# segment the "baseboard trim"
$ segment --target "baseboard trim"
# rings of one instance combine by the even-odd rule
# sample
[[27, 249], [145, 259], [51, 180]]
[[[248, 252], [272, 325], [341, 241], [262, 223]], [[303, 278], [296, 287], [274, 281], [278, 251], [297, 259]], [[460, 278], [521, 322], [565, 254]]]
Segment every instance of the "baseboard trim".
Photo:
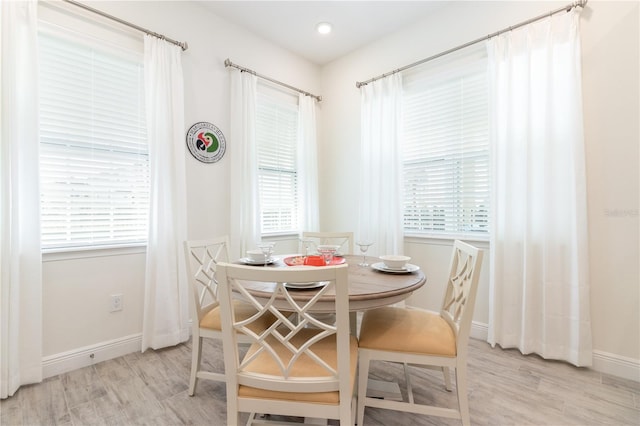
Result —
[[[75, 350], [53, 355], [43, 358], [43, 379], [84, 367], [141, 350], [141, 334], [135, 334], [118, 339], [80, 348]], [[592, 370], [633, 381], [640, 382], [640, 361], [630, 358], [601, 351], [593, 350], [593, 363]], [[488, 334], [488, 324], [473, 321], [469, 337], [487, 342]]]
[[[640, 360], [636, 360], [618, 355], [596, 350], [593, 350], [592, 356], [593, 360], [592, 370], [602, 373], [638, 382], [640, 382]], [[470, 333], [470, 337], [479, 340], [487, 341], [488, 337], [488, 324], [473, 322]]]
[[43, 358], [43, 378], [47, 378], [70, 371], [81, 368], [141, 350], [141, 333], [108, 341], [49, 356]]
[[640, 382], [640, 360], [637, 360], [630, 358], [597, 350], [593, 350], [593, 364], [592, 369], [600, 372], [630, 380]]
[[480, 323], [473, 321], [471, 327], [470, 333], [470, 337], [476, 339], [480, 340], [487, 341], [488, 337], [488, 324]]

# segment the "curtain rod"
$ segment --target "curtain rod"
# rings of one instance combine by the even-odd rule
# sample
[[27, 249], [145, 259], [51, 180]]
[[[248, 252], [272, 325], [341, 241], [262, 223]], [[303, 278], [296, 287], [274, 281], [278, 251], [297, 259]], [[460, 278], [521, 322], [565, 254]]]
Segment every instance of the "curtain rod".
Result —
[[233, 63], [232, 63], [228, 57], [224, 62], [225, 67], [231, 67], [241, 70], [239, 71], [247, 72], [256, 76], [260, 78], [277, 84], [311, 97], [315, 98], [318, 102], [322, 102], [322, 97], [302, 90], [294, 87], [287, 84], [265, 76], [261, 75], [256, 72], [252, 70]]
[[175, 45], [179, 46], [184, 51], [188, 49], [188, 45], [187, 42], [181, 42], [177, 41], [158, 33], [149, 30], [129, 22], [123, 20], [114, 16], [93, 8], [77, 1], [71, 0], [62, 0], [68, 3], [79, 7], [119, 23], [147, 34], [164, 40]]
[[422, 64], [470, 46], [497, 36], [505, 32], [513, 30], [540, 20], [551, 16], [557, 13], [565, 11], [568, 12], [575, 7], [584, 7], [587, 3], [588, 0], [577, 0], [572, 3], [542, 15], [533, 18], [480, 38], [466, 43], [429, 57], [402, 67], [362, 82], [356, 82], [356, 87], [359, 88], [370, 83], [394, 74]]

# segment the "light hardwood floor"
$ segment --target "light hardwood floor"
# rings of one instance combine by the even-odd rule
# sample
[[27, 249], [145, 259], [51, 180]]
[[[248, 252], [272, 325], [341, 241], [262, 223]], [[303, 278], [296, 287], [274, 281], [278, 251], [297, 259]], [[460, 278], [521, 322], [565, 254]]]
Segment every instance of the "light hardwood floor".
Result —
[[[222, 383], [200, 380], [194, 398], [187, 395], [190, 360], [190, 343], [166, 349], [132, 354], [46, 379], [42, 384], [24, 386], [12, 397], [0, 402], [0, 425], [224, 425], [226, 421], [225, 389]], [[565, 363], [545, 361], [537, 356], [522, 356], [518, 351], [492, 348], [485, 342], [471, 339], [468, 375], [471, 420], [473, 425], [640, 425], [640, 383], [617, 378], [585, 369], [578, 369]], [[460, 425], [459, 421], [367, 408], [364, 425]], [[454, 406], [455, 392], [445, 392], [440, 372], [415, 369], [416, 399]], [[384, 380], [397, 380], [403, 388], [403, 374], [400, 366], [379, 363], [372, 371], [372, 376]], [[222, 368], [222, 352], [217, 344], [205, 343], [203, 358], [213, 368]]]

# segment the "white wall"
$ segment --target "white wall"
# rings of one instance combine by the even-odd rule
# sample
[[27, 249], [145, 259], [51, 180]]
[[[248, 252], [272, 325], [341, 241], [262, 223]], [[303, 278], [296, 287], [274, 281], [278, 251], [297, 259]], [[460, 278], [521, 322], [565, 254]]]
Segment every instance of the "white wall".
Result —
[[611, 3], [589, 2], [592, 12], [586, 17], [583, 27], [583, 78], [589, 214], [592, 318], [595, 349], [640, 360], [640, 337], [639, 226], [638, 216], [639, 200], [639, 89], [640, 64], [639, 41], [639, 2]]
[[[590, 0], [581, 16], [581, 33], [583, 56], [583, 82], [589, 209], [591, 295], [593, 343], [596, 357], [605, 358], [610, 356], [637, 369], [640, 364], [640, 313], [638, 198], [639, 190], [638, 157], [639, 136], [638, 125], [639, 33], [639, 7], [637, 2], [609, 2]], [[358, 229], [352, 200], [357, 199], [359, 166], [360, 132], [359, 90], [355, 86], [355, 81], [362, 81], [494, 32], [565, 5], [568, 2], [459, 2], [439, 9], [432, 17], [356, 51], [322, 69], [323, 116], [321, 124], [323, 135], [320, 159], [324, 185], [321, 191], [322, 229]], [[437, 309], [442, 299], [444, 279], [451, 246], [447, 241], [409, 239], [405, 240], [405, 249], [428, 275], [428, 284], [411, 298], [410, 303], [430, 309]], [[480, 285], [474, 321], [484, 325], [488, 322], [488, 258], [487, 254]]]
[[[187, 41], [190, 47], [182, 56], [185, 81], [185, 134], [189, 126], [199, 121], [211, 122], [220, 128], [226, 137], [227, 151], [223, 159], [215, 164], [200, 163], [186, 151], [188, 194], [188, 237], [192, 239], [228, 234], [231, 215], [229, 208], [229, 156], [234, 147], [234, 141], [229, 138], [229, 105], [228, 72], [223, 63], [227, 57], [234, 62], [313, 93], [320, 92], [319, 70], [317, 66], [220, 19], [198, 4], [190, 2], [153, 2], [114, 1], [110, 2], [85, 2], [93, 7], [179, 41]], [[71, 259], [67, 256], [46, 256], [43, 268], [43, 300], [44, 308], [43, 349], [45, 357], [49, 357], [136, 334], [141, 332], [144, 285], [144, 249], [130, 255], [116, 252], [114, 256]], [[110, 294], [124, 294], [124, 309], [120, 312], [108, 313]], [[71, 5], [70, 10], [80, 11]], [[134, 32], [140, 39], [142, 34]]]
[[[135, 253], [82, 258], [76, 257], [72, 259], [50, 255], [43, 265], [43, 353], [45, 357], [67, 352], [83, 347], [114, 340], [140, 333], [142, 328], [142, 314], [145, 265], [145, 252], [139, 250]], [[112, 294], [124, 294], [123, 311], [110, 313], [110, 298]]]

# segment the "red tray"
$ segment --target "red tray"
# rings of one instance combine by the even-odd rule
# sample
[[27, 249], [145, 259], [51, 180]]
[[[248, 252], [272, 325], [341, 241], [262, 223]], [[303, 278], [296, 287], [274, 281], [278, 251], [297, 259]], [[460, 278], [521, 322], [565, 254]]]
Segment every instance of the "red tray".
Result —
[[[299, 255], [301, 256], [293, 256], [287, 257], [283, 260], [286, 265], [291, 266], [299, 266], [304, 265], [305, 256]], [[345, 263], [346, 259], [343, 257], [338, 256], [334, 256], [330, 264], [331, 265], [339, 265]], [[322, 258], [319, 256], [309, 256], [315, 258]]]

